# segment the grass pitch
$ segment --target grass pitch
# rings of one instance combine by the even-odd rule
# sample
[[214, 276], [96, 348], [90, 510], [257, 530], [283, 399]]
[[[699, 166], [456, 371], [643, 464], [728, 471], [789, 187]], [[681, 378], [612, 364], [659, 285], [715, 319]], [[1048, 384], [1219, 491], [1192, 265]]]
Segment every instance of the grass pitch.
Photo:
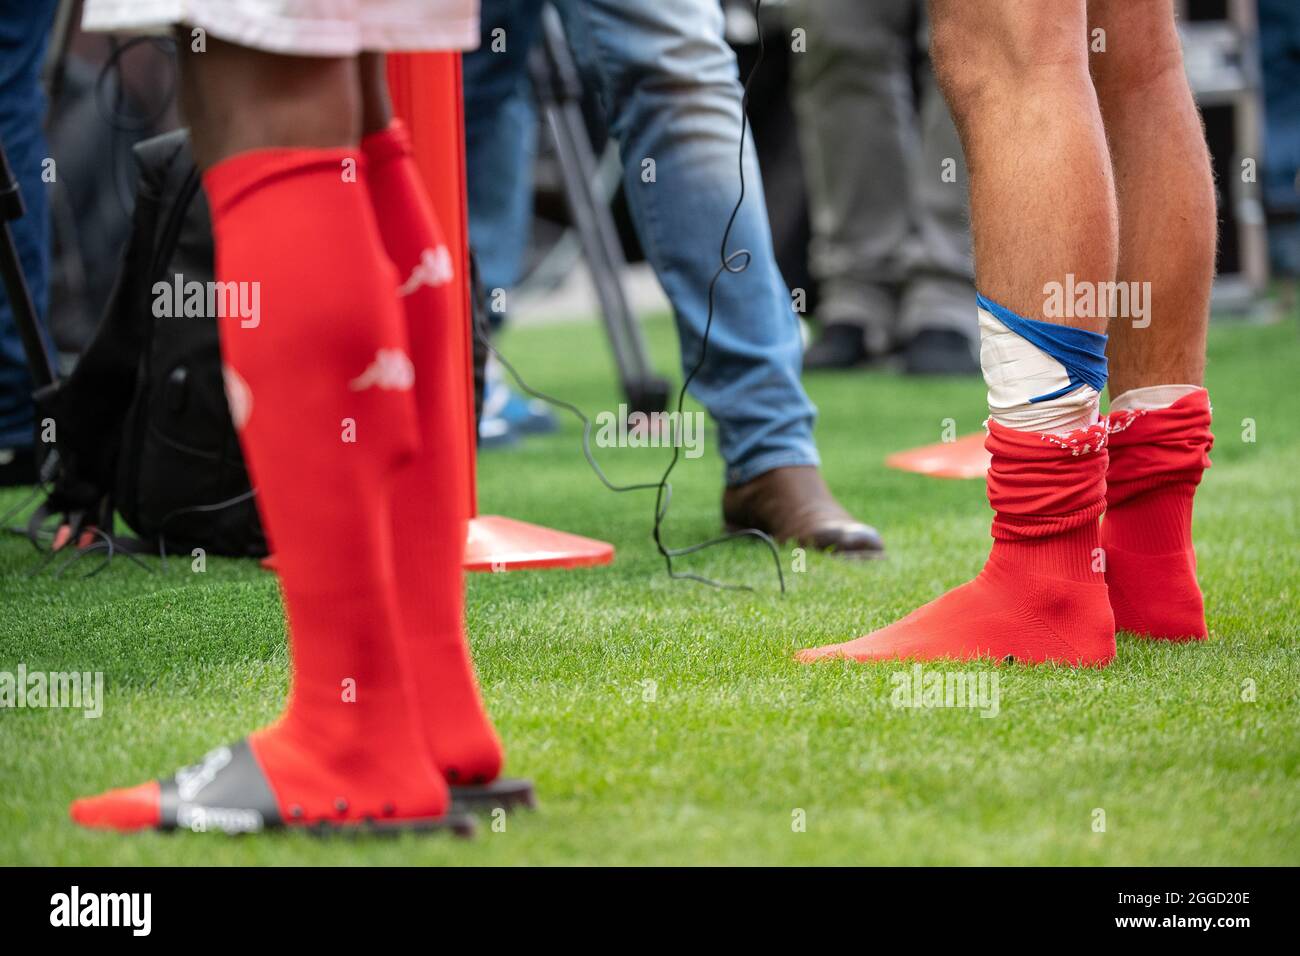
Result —
[[[987, 553], [989, 516], [982, 483], [934, 480], [884, 469], [886, 453], [939, 440], [945, 418], [971, 433], [986, 414], [979, 380], [919, 381], [884, 373], [811, 376], [807, 386], [823, 411], [818, 433], [828, 479], [850, 510], [885, 531], [890, 559], [861, 565], [810, 554], [801, 573], [785, 548], [789, 594], [778, 598], [769, 557], [757, 546], [721, 547], [683, 563], [700, 573], [755, 585], [755, 593], [726, 593], [667, 580], [649, 539], [652, 494], [608, 495], [580, 459], [577, 426], [480, 459], [481, 509], [614, 541], [619, 557], [606, 569], [469, 576], [469, 630], [486, 695], [509, 751], [509, 773], [534, 777], [543, 805], [470, 842], [424, 837], [324, 842], [299, 833], [233, 839], [193, 834], [119, 836], [78, 830], [65, 816], [72, 797], [160, 776], [273, 719], [287, 690], [287, 657], [275, 580], [252, 562], [211, 559], [201, 575], [178, 559], [153, 575], [121, 559], [95, 578], [28, 576], [39, 557], [21, 538], [0, 540], [0, 670], [104, 671], [107, 697], [100, 720], [65, 710], [0, 710], [0, 864], [1300, 864], [1300, 556], [1300, 407], [1295, 393], [1300, 344], [1295, 320], [1272, 327], [1221, 325], [1212, 330], [1209, 375], [1218, 444], [1199, 496], [1195, 527], [1212, 639], [1191, 647], [1120, 638], [1118, 660], [1104, 672], [998, 667], [998, 716], [967, 708], [895, 708], [895, 666], [795, 665], [794, 649], [849, 638], [887, 623], [977, 573]], [[618, 404], [598, 329], [589, 324], [511, 331], [502, 346], [534, 383], [595, 413]], [[718, 532], [721, 465], [711, 439], [706, 457], [680, 464], [667, 537], [680, 546]], [[599, 450], [614, 481], [652, 481], [669, 453], [661, 449]], [[650, 325], [653, 351], [675, 378], [674, 339], [667, 320]], [[21, 497], [5, 492], [0, 511]], [[989, 665], [953, 665], [979, 674]]]

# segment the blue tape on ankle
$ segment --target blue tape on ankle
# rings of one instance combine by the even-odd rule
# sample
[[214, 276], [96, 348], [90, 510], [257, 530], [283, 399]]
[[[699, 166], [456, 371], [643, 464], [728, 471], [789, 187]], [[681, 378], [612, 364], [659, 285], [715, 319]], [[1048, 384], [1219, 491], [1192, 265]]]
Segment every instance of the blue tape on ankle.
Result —
[[1070, 384], [1052, 393], [1029, 399], [1031, 403], [1053, 400], [1086, 384], [1099, 393], [1104, 390], [1108, 376], [1108, 366], [1105, 351], [1108, 336], [1082, 329], [1025, 318], [981, 295], [977, 295], [977, 304], [992, 315], [1009, 330], [1023, 338], [1053, 358], [1066, 369]]

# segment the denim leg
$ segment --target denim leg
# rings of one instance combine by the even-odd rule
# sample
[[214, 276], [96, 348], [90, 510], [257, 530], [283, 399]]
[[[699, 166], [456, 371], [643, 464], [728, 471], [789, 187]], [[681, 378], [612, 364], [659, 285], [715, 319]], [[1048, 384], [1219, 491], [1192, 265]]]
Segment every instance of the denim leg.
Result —
[[[723, 17], [717, 0], [567, 0], [561, 5], [576, 59], [587, 78], [596, 83], [623, 159], [625, 189], [641, 243], [674, 308], [685, 373], [698, 362], [706, 320], [708, 284], [719, 267], [722, 233], [740, 191], [737, 158], [741, 125], [741, 89], [734, 55], [723, 39]], [[788, 290], [776, 264], [752, 138], [745, 143], [745, 200], [732, 232], [727, 253], [743, 248], [752, 253], [748, 271], [738, 275], [725, 274], [718, 279], [707, 357], [690, 390], [717, 422], [728, 485], [742, 484], [775, 467], [819, 464], [812, 433], [816, 411], [800, 384], [802, 345]]]
[[470, 238], [485, 289], [509, 289], [519, 280], [529, 236], [532, 214], [532, 171], [536, 148], [536, 117], [526, 69], [528, 54], [538, 29], [541, 0], [481, 0], [481, 45], [463, 58]]
[[[50, 234], [48, 199], [42, 175], [44, 162], [50, 156], [43, 132], [45, 99], [38, 79], [56, 4], [55, 0], [30, 0], [24, 3], [7, 3], [0, 19], [0, 137], [26, 206], [25, 215], [10, 225], [34, 304], [42, 323], [47, 313]], [[7, 292], [0, 286], [0, 448], [29, 447], [34, 442], [32, 383]]]

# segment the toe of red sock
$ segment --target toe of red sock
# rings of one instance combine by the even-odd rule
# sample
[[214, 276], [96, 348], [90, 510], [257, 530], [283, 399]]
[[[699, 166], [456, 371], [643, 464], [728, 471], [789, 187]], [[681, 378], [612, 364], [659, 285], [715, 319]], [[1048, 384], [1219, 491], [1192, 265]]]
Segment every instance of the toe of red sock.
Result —
[[1024, 663], [1054, 662], [1076, 666], [1104, 666], [1115, 656], [1114, 621], [1105, 585], [1050, 579], [1024, 572], [1013, 575], [1002, 569], [986, 569], [979, 577], [931, 602], [892, 625], [852, 641], [798, 652], [795, 659], [802, 663], [841, 658], [862, 662], [905, 660], [1013, 660]]
[[132, 787], [115, 789], [96, 796], [74, 800], [70, 807], [70, 817], [76, 823], [84, 827], [130, 831], [157, 827], [160, 822], [160, 788], [157, 780]]
[[798, 651], [795, 655], [796, 662], [805, 664], [827, 659], [843, 658], [847, 656], [842, 649], [841, 644], [809, 648]]

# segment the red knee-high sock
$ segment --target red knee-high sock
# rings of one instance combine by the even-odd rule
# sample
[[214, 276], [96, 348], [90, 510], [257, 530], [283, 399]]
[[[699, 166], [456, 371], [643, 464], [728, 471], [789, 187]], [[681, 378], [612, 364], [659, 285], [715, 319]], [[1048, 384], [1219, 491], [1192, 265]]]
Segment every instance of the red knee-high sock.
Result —
[[1207, 635], [1202, 593], [1196, 578], [1196, 558], [1190, 533], [1194, 494], [1207, 467], [1213, 441], [1208, 393], [1201, 389], [1162, 409], [1114, 412], [1110, 416], [1110, 463], [1107, 478], [1107, 509], [1102, 524], [1102, 542], [1106, 556], [1106, 576], [1118, 628], [1148, 637], [1170, 639], [1204, 639]]
[[278, 725], [254, 735], [251, 742], [288, 819], [438, 814], [447, 806], [446, 785], [426, 757], [413, 707], [414, 676], [407, 672], [399, 643], [386, 503], [392, 473], [418, 449], [413, 400], [413, 370], [401, 316], [393, 297], [397, 278], [382, 249], [364, 185], [341, 175], [352, 150], [277, 150], [245, 154], [218, 165], [205, 176], [217, 246], [217, 275], [222, 281], [261, 281], [262, 322], [254, 329], [223, 323], [221, 345], [235, 391], [247, 390], [240, 438], [259, 485], [259, 506], [277, 546], [280, 579], [292, 634], [293, 684], [288, 708]]
[[[340, 149], [276, 149], [244, 153], [220, 163], [205, 175], [216, 240], [216, 275], [221, 282], [258, 283], [261, 320], [247, 328], [236, 318], [220, 319], [229, 405], [257, 486], [259, 511], [277, 545], [279, 575], [291, 633], [292, 685], [289, 703], [278, 723], [249, 737], [251, 748], [277, 801], [281, 817], [288, 823], [438, 816], [448, 805], [447, 787], [427, 751], [413, 705], [413, 680], [401, 656], [386, 499], [393, 469], [411, 457], [418, 444], [409, 361], [393, 268], [381, 246], [365, 186], [341, 175], [352, 151]], [[78, 802], [72, 812], [79, 822], [125, 829], [156, 824], [157, 783]]]
[[799, 652], [798, 659], [807, 662], [829, 657], [848, 657], [856, 660], [1010, 658], [1026, 662], [1052, 661], [1074, 665], [1105, 665], [1115, 656], [1114, 623], [1101, 570], [1098, 519], [1104, 507], [1106, 459], [1104, 423], [1064, 436], [1008, 429], [990, 420], [986, 446], [992, 455], [987, 494], [996, 514], [991, 528], [995, 542], [986, 566], [977, 577], [885, 628], [851, 642]]
[[461, 341], [464, 331], [449, 325], [464, 321], [463, 310], [451, 297], [452, 262], [440, 226], [413, 161], [408, 135], [399, 120], [387, 129], [366, 137], [361, 144], [367, 159], [367, 182], [385, 246], [397, 270], [412, 356], [419, 371], [415, 385], [422, 449], [396, 476], [392, 501], [392, 537], [402, 640], [418, 679], [418, 705], [429, 745], [440, 769], [451, 783], [487, 782], [499, 776], [503, 758], [501, 745], [483, 707], [464, 631], [462, 558], [466, 535], [472, 407], [467, 392], [464, 361], [450, 343]]

